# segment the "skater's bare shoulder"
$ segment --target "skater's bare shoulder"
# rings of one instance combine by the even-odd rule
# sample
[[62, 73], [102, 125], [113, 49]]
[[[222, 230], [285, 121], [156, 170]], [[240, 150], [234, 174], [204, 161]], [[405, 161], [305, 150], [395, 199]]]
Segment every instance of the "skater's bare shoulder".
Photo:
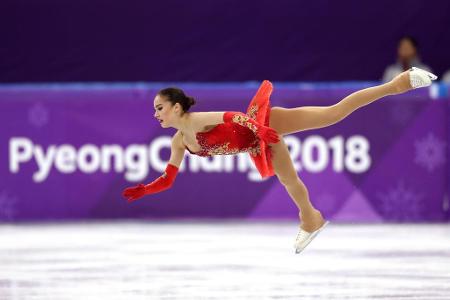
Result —
[[224, 123], [223, 119], [224, 113], [225, 112], [218, 112], [214, 111], [212, 112], [199, 112], [191, 113], [191, 116], [192, 124], [195, 128], [199, 128], [202, 129], [209, 126], [216, 125]]
[[182, 134], [180, 130], [176, 130], [178, 131], [172, 136], [171, 145], [172, 150], [180, 149], [183, 150], [185, 149], [185, 146], [183, 142], [183, 138]]

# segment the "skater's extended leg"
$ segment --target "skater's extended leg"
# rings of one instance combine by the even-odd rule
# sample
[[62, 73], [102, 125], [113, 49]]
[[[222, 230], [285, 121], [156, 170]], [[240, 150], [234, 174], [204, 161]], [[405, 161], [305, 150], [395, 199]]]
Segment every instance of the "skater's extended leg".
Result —
[[412, 89], [408, 70], [400, 74], [391, 81], [387, 83], [357, 91], [351, 94], [332, 106], [309, 106], [293, 108], [274, 107], [271, 109], [269, 126], [275, 129], [280, 135], [284, 135], [301, 131], [326, 127], [336, 123], [340, 121], [359, 108], [369, 104], [376, 100], [389, 95], [393, 95], [403, 93]]

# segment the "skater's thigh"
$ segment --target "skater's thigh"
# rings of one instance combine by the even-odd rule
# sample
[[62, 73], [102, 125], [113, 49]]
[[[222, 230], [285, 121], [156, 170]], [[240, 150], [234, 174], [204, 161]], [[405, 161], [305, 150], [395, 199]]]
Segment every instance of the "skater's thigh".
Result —
[[281, 135], [285, 135], [311, 129], [315, 129], [325, 127], [334, 124], [343, 118], [337, 106], [305, 106], [303, 107], [290, 108], [276, 107], [272, 107], [270, 115], [269, 126], [277, 131]]
[[287, 146], [284, 141], [282, 136], [280, 134], [280, 141], [275, 144], [271, 144], [272, 154], [272, 164], [276, 175], [281, 183], [285, 185], [288, 185], [299, 180], [297, 173], [294, 166]]

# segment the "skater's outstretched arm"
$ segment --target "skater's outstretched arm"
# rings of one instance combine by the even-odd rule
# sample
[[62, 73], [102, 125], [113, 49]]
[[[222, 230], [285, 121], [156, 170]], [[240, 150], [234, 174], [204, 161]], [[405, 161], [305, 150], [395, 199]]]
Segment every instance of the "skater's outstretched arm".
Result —
[[216, 125], [224, 123], [223, 117], [224, 113], [225, 112], [196, 112], [191, 114], [193, 123], [197, 128], [201, 128], [213, 125]]
[[145, 195], [157, 193], [170, 188], [175, 180], [179, 167], [184, 157], [185, 149], [181, 139], [181, 135], [179, 131], [172, 137], [171, 150], [171, 156], [164, 173], [159, 177], [155, 180], [148, 184], [144, 185], [142, 183], [136, 186], [127, 188], [123, 192], [123, 196], [130, 202], [134, 201], [140, 198]]

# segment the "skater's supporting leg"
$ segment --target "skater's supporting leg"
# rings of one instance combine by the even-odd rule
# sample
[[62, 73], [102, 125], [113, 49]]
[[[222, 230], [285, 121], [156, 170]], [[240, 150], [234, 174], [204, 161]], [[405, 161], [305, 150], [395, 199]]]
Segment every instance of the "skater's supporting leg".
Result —
[[322, 226], [324, 224], [324, 220], [320, 212], [314, 208], [310, 201], [308, 191], [301, 179], [299, 178], [291, 160], [287, 146], [280, 135], [280, 141], [275, 144], [271, 144], [272, 152], [273, 154], [272, 161], [275, 173], [277, 177], [297, 206], [300, 211], [299, 215], [302, 221], [301, 227], [306, 231], [311, 232]]

